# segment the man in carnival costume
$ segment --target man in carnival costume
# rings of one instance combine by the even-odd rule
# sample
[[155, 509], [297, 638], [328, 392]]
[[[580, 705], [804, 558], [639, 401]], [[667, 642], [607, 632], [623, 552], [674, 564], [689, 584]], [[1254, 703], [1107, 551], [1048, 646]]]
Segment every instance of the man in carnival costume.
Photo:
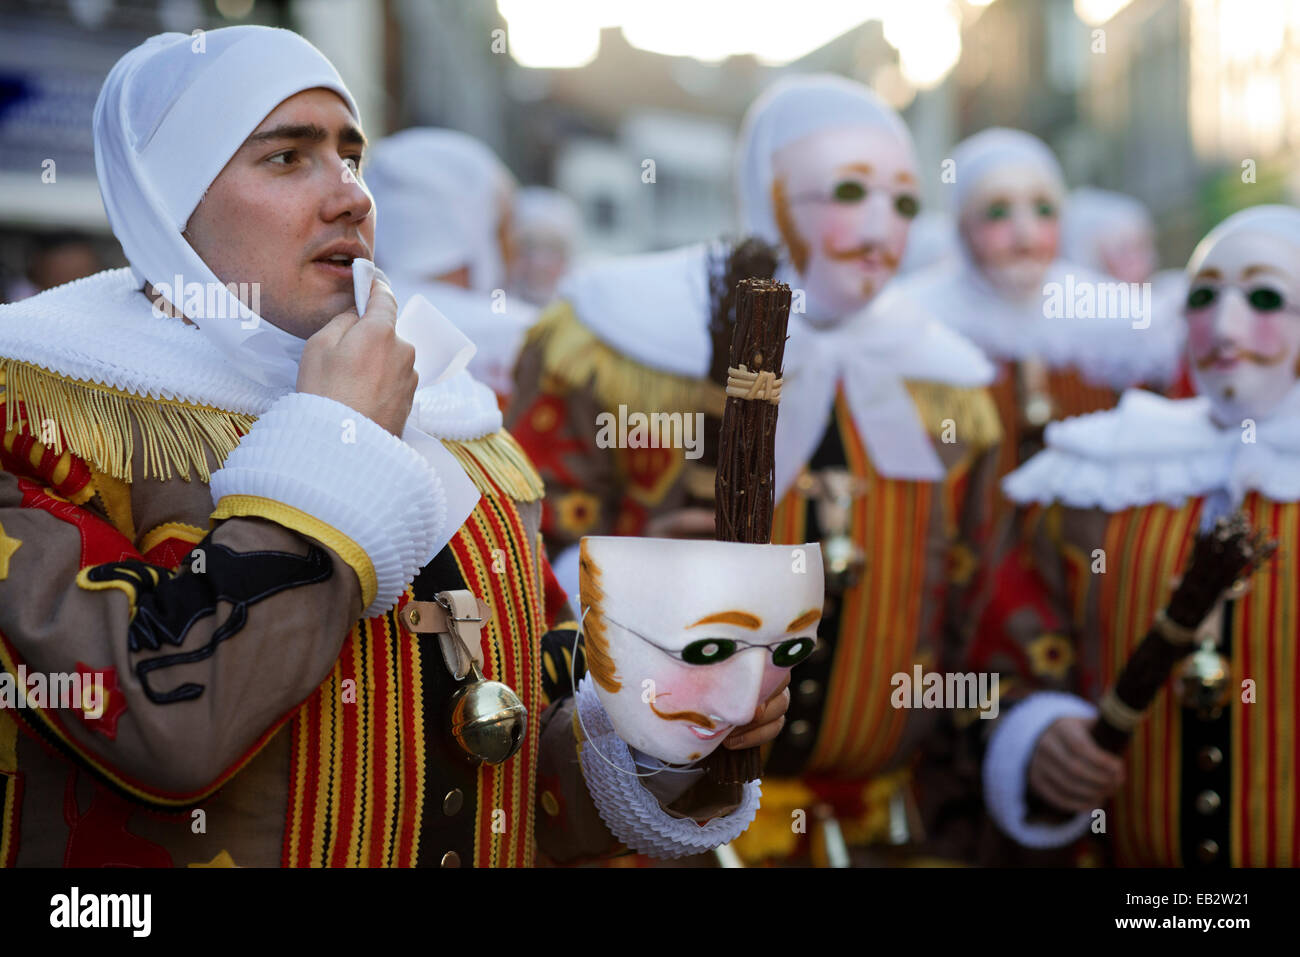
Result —
[[[399, 316], [388, 285], [372, 276], [375, 211], [363, 179], [365, 142], [355, 104], [330, 62], [296, 33], [236, 26], [199, 35], [157, 35], [122, 57], [105, 81], [94, 116], [97, 169], [108, 218], [131, 263], [0, 309], [0, 369], [5, 430], [0, 465], [0, 863], [26, 865], [528, 866], [538, 850], [565, 861], [643, 839], [634, 827], [610, 835], [577, 761], [572, 699], [547, 703], [539, 648], [564, 605], [539, 543], [540, 478], [503, 426], [492, 392], [461, 369], [473, 349], [448, 321], [418, 298]], [[667, 854], [693, 806], [689, 781], [670, 815], [654, 802], [641, 808]], [[721, 841], [743, 828], [753, 810], [727, 815], [714, 796], [706, 813]], [[35, 692], [57, 677], [80, 679], [81, 693], [68, 702]], [[751, 732], [756, 744], [775, 733], [785, 700], [779, 697]]]

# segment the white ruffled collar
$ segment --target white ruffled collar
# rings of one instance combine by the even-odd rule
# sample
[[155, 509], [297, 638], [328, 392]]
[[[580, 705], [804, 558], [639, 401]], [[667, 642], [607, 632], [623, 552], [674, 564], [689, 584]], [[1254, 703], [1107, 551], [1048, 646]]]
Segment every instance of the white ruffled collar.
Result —
[[1249, 490], [1280, 502], [1300, 501], [1300, 386], [1293, 389], [1268, 418], [1254, 423], [1253, 436], [1246, 425], [1224, 428], [1212, 421], [1208, 398], [1170, 400], [1138, 388], [1124, 393], [1117, 408], [1050, 424], [1046, 431], [1046, 448], [1004, 479], [1003, 490], [1015, 502], [1047, 504], [1056, 501], [1075, 508], [1097, 507], [1110, 511], [1158, 503], [1177, 506], [1196, 496], [1211, 496], [1217, 512], [1237, 505]]
[[[1184, 328], [1162, 296], [1152, 295], [1150, 326], [1134, 329], [1135, 319], [1097, 319], [1047, 316], [1042, 294], [1019, 302], [1007, 299], [991, 286], [967, 259], [926, 269], [904, 280], [899, 289], [996, 360], [1040, 359], [1051, 368], [1075, 367], [1091, 382], [1121, 390], [1142, 383], [1167, 383], [1177, 375]], [[1058, 259], [1049, 269], [1043, 284], [1058, 283], [1064, 300], [1070, 291], [1089, 283], [1114, 283], [1113, 279]]]
[[[887, 477], [934, 481], [945, 471], [904, 385], [904, 379], [970, 387], [989, 385], [996, 372], [977, 347], [887, 286], [880, 296], [861, 311], [835, 324], [818, 328], [795, 313], [790, 318], [776, 446], [776, 493], [779, 499], [811, 457], [828, 423], [837, 384], [844, 385], [852, 417], [877, 470]], [[638, 362], [658, 370], [697, 379], [707, 376], [712, 347], [709, 335], [708, 255], [719, 248], [701, 244], [661, 253], [617, 259], [583, 270], [563, 283], [559, 294], [571, 304], [579, 321], [609, 345]], [[784, 263], [776, 276], [796, 289], [801, 281]]]
[[[94, 274], [16, 303], [0, 305], [0, 356], [34, 365], [70, 379], [102, 385], [134, 395], [179, 401], [241, 414], [260, 415], [287, 390], [268, 387], [241, 373], [205, 336], [180, 320], [156, 314], [128, 268]], [[493, 433], [501, 427], [501, 415], [491, 391], [464, 371], [441, 383], [423, 388], [417, 394], [420, 428], [438, 438], [469, 440]]]
[[988, 386], [996, 370], [974, 345], [918, 308], [915, 303], [888, 286], [869, 306], [835, 326], [817, 329], [798, 315], [791, 315], [781, 403], [776, 432], [775, 486], [778, 499], [786, 492], [815, 451], [830, 417], [837, 387], [843, 388], [849, 413], [876, 470], [886, 478], [937, 482], [946, 472], [905, 382], [931, 382], [966, 388]]
[[706, 243], [661, 252], [613, 258], [584, 267], [561, 281], [556, 294], [571, 306], [577, 319], [607, 345], [649, 368], [699, 380], [708, 374], [712, 350], [708, 329], [711, 309], [708, 280], [708, 258], [712, 247]]

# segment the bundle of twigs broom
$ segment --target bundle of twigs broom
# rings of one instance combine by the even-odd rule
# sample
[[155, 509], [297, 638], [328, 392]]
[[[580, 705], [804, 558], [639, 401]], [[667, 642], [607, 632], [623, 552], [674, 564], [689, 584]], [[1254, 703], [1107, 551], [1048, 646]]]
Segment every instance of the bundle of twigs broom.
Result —
[[[727, 396], [719, 438], [715, 491], [716, 540], [765, 544], [770, 542], [774, 504], [774, 448], [782, 367], [792, 293], [787, 285], [768, 279], [743, 279], [736, 286], [735, 326], [729, 352]], [[709, 779], [720, 784], [735, 784], [759, 778], [762, 767], [759, 747], [732, 750], [724, 747], [716, 749], [702, 764]]]

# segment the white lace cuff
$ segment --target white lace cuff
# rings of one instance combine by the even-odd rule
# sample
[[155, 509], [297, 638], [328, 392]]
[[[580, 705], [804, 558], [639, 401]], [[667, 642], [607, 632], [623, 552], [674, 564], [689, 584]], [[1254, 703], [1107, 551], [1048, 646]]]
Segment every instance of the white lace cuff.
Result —
[[1083, 835], [1088, 828], [1091, 815], [1085, 811], [1060, 824], [1031, 823], [1026, 820], [1028, 768], [1038, 739], [1057, 720], [1064, 717], [1094, 718], [1097, 710], [1082, 698], [1059, 692], [1041, 692], [1032, 694], [1001, 717], [989, 743], [982, 767], [985, 802], [988, 812], [1000, 829], [1024, 846], [1032, 848], [1052, 848], [1066, 845]]
[[319, 540], [337, 552], [358, 573], [366, 618], [391, 608], [420, 569], [432, 559], [434, 546], [443, 538], [447, 506], [441, 478], [415, 450], [371, 420], [340, 402], [313, 394], [292, 393], [277, 399], [212, 476], [211, 491], [216, 508], [213, 519], [250, 515], [266, 518]]
[[586, 738], [580, 752], [583, 774], [598, 812], [615, 837], [626, 846], [651, 857], [670, 859], [701, 853], [733, 840], [750, 825], [758, 809], [761, 794], [760, 781], [746, 783], [741, 806], [732, 813], [701, 825], [690, 819], [675, 818], [664, 811], [655, 798], [634, 775], [638, 770], [627, 745], [617, 734], [594, 689], [590, 677], [583, 677], [576, 696], [578, 712]]

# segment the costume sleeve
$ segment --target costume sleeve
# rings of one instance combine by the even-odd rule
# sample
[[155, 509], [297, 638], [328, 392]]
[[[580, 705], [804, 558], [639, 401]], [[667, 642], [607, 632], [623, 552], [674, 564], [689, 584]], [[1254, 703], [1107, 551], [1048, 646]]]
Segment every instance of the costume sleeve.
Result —
[[[87, 765], [109, 783], [139, 800], [164, 806], [190, 805], [214, 791], [242, 767], [326, 677], [361, 609], [394, 602], [408, 570], [406, 558], [430, 546], [437, 519], [425, 518], [437, 478], [394, 437], [348, 408], [317, 396], [290, 395], [276, 403], [253, 427], [212, 480], [215, 528], [175, 567], [151, 563], [106, 519], [13, 470], [0, 472], [0, 634], [6, 672], [15, 677], [76, 675], [104, 692], [69, 701], [50, 696], [14, 712], [27, 728]], [[364, 522], [346, 510], [377, 502]], [[396, 528], [402, 520], [414, 523], [414, 531]]]

